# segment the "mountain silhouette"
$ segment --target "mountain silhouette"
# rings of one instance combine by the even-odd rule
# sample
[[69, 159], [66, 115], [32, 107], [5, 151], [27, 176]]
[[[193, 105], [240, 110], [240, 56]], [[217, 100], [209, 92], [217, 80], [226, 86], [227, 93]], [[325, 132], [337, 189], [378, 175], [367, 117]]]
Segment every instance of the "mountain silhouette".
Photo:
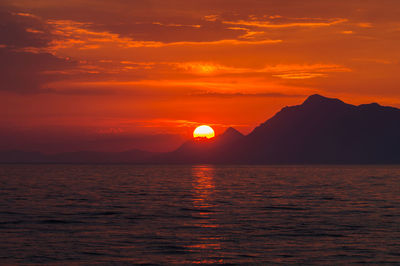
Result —
[[175, 151], [166, 153], [154, 153], [135, 150], [117, 153], [85, 152], [62, 153], [50, 155], [45, 155], [40, 153], [15, 151], [7, 152], [0, 152], [0, 162], [35, 162], [72, 163], [166, 163], [189, 164], [209, 163], [224, 164], [396, 164], [400, 163], [400, 109], [382, 106], [376, 103], [357, 105], [347, 104], [340, 100], [324, 97], [318, 94], [309, 96], [301, 105], [284, 107], [271, 118], [258, 126], [249, 134], [245, 136], [233, 128], [229, 128], [222, 134], [212, 139], [196, 139], [187, 141]]
[[391, 163], [400, 162], [400, 110], [392, 107], [384, 107], [375, 103], [356, 106], [345, 103], [337, 99], [332, 99], [317, 95], [311, 95], [301, 105], [284, 108], [273, 117], [253, 130], [246, 138], [245, 143], [241, 144], [240, 150], [246, 157], [240, 157], [240, 160], [257, 163]]
[[281, 110], [271, 118], [254, 129], [249, 135], [238, 138], [228, 144], [214, 145], [209, 144], [198, 147], [188, 147], [184, 145], [176, 151], [165, 156], [168, 162], [185, 163], [230, 163], [253, 164], [358, 164], [381, 163], [400, 163], [400, 110], [396, 108], [380, 106], [378, 103], [364, 104], [358, 106], [347, 104], [338, 99], [327, 98], [316, 94], [308, 97], [301, 105], [286, 107]]
[[0, 162], [3, 163], [144, 163], [149, 161], [149, 159], [157, 153], [145, 151], [135, 149], [121, 152], [107, 152], [87, 151], [67, 152], [52, 154], [45, 154], [38, 152], [12, 151], [0, 151]]
[[237, 130], [231, 127], [229, 127], [223, 134], [219, 135], [214, 138], [210, 139], [196, 139], [190, 140], [186, 142], [176, 150], [172, 152], [168, 153], [160, 154], [152, 158], [153, 162], [164, 163], [198, 163], [204, 162], [211, 163], [216, 163], [220, 161], [219, 158], [224, 158], [224, 156], [219, 154], [220, 152], [225, 150], [225, 148], [236, 143], [245, 138], [245, 136]]
[[216, 137], [220, 139], [218, 141], [221, 143], [228, 143], [230, 142], [239, 140], [243, 138], [245, 136], [233, 127], [228, 127], [223, 134], [219, 136]]

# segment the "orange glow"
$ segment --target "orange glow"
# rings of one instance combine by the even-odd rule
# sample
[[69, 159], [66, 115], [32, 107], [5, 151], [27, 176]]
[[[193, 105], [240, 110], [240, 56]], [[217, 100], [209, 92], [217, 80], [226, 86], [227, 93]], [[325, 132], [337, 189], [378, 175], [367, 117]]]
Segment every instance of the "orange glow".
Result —
[[202, 126], [199, 126], [194, 130], [193, 135], [194, 138], [205, 138], [209, 139], [214, 137], [215, 135], [214, 131], [210, 126], [204, 125], [200, 125]]
[[233, 127], [247, 134], [285, 106], [297, 105], [313, 94], [336, 98], [352, 104], [375, 102], [385, 105], [400, 107], [399, 83], [400, 59], [398, 52], [400, 18], [396, 12], [400, 7], [400, 1], [390, 1], [384, 4], [377, 0], [364, 1], [355, 5], [348, 1], [299, 1], [260, 1], [256, 0], [218, 1], [175, 1], [153, 0], [151, 7], [139, 1], [103, 1], [94, 5], [89, 0], [58, 1], [44, 0], [40, 1], [15, 0], [1, 1], [0, 23], [5, 27], [0, 44], [0, 62], [12, 62], [0, 71], [0, 98], [1, 150], [39, 150], [43, 152], [60, 152], [86, 149], [90, 150], [119, 151], [127, 149], [142, 149], [152, 151], [171, 151], [194, 136], [193, 129], [206, 120], [218, 133], [229, 127]]

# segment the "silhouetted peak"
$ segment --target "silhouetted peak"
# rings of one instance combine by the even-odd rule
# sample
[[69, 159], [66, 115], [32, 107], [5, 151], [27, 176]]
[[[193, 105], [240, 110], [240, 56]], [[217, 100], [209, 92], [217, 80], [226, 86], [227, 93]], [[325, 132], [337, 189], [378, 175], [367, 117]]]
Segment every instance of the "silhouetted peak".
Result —
[[229, 129], [228, 127], [222, 135], [225, 136], [243, 136], [243, 134], [239, 132], [239, 131], [232, 127], [229, 127]]
[[225, 132], [217, 137], [217, 140], [219, 144], [227, 144], [225, 143], [236, 141], [240, 139], [244, 138], [244, 135], [237, 130], [231, 127], [230, 127], [226, 129]]
[[360, 108], [371, 109], [375, 109], [383, 107], [377, 103], [371, 103], [369, 104], [363, 104], [359, 105]]
[[322, 96], [318, 94], [316, 94], [309, 96], [303, 103], [303, 105], [316, 105], [327, 104], [331, 104], [335, 103], [338, 104], [343, 104], [345, 103], [340, 100], [335, 98], [329, 98]]

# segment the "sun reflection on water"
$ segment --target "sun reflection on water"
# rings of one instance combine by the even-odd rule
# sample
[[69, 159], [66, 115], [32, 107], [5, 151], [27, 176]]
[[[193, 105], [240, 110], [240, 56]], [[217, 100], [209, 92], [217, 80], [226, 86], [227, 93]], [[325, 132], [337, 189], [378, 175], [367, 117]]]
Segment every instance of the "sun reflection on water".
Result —
[[[195, 208], [203, 208], [216, 207], [212, 203], [212, 198], [215, 187], [214, 181], [215, 173], [215, 168], [208, 166], [194, 166], [192, 169], [193, 176], [194, 178], [192, 184], [194, 189], [194, 193], [193, 202]], [[205, 212], [204, 215], [208, 214], [208, 212]], [[202, 212], [198, 213], [202, 215]]]
[[196, 241], [187, 246], [188, 249], [201, 255], [191, 262], [194, 263], [221, 263], [221, 259], [212, 260], [208, 259], [204, 260], [207, 254], [214, 253], [216, 258], [221, 250], [221, 238], [215, 235], [218, 235], [217, 231], [220, 225], [217, 220], [218, 211], [216, 210], [215, 199], [215, 168], [212, 166], [192, 166], [192, 180], [193, 196], [192, 200], [193, 206], [193, 212], [192, 214], [195, 219], [191, 225], [196, 227], [199, 235]]

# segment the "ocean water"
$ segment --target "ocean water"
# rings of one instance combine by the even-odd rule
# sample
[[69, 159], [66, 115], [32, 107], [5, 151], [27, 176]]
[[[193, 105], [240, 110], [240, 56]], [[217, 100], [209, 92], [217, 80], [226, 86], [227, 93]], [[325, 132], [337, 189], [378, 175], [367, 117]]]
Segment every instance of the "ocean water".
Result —
[[383, 263], [400, 264], [400, 166], [214, 166], [210, 165], [188, 166], [79, 165], [0, 165], [0, 264], [149, 264], [343, 264], [360, 263], [379, 264]]

